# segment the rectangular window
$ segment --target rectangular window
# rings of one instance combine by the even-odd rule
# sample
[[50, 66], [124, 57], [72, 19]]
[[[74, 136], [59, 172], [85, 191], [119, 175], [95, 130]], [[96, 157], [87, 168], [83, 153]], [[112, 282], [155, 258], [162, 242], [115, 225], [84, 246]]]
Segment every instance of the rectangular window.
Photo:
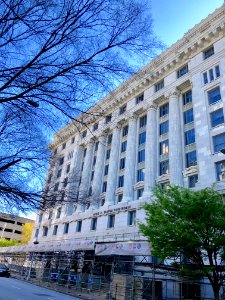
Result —
[[44, 225], [43, 230], [43, 235], [45, 238], [48, 234], [48, 227], [45, 227]]
[[57, 178], [61, 177], [62, 170], [60, 170], [62, 169], [58, 170], [57, 174]]
[[110, 155], [111, 149], [107, 149], [106, 154], [106, 160], [110, 158]]
[[137, 97], [136, 98], [136, 104], [138, 104], [144, 100], [144, 94], [142, 94]]
[[108, 137], [107, 142], [108, 145], [111, 145], [112, 141], [112, 135], [111, 133]]
[[81, 232], [82, 226], [82, 222], [80, 219], [78, 222], [77, 220], [76, 232]]
[[59, 166], [61, 166], [64, 162], [64, 157], [61, 157], [59, 160]]
[[98, 128], [98, 123], [95, 123], [93, 126], [93, 131], [96, 131]]
[[160, 165], [159, 168], [160, 166], [159, 170], [160, 168], [159, 173], [160, 176], [164, 174], [168, 174], [169, 172], [169, 160], [165, 160], [165, 161], [160, 162]]
[[196, 152], [195, 150], [187, 153], [186, 154], [186, 168], [190, 168], [189, 167], [197, 165], [197, 161]]
[[83, 157], [85, 157], [87, 152], [87, 148], [85, 148], [83, 153]]
[[69, 223], [65, 223], [64, 226], [64, 234], [68, 234], [69, 230]]
[[147, 122], [147, 115], [145, 115], [140, 118], [139, 127], [142, 128], [146, 126]]
[[164, 80], [161, 81], [156, 84], [155, 85], [155, 92], [157, 92], [162, 89], [164, 88]]
[[123, 168], [124, 170], [125, 166], [126, 158], [124, 157], [125, 158], [121, 158], [120, 161], [120, 166], [119, 166], [121, 171]]
[[96, 156], [94, 156], [93, 159], [93, 166], [95, 166], [96, 162]]
[[38, 222], [39, 221], [40, 224], [42, 222], [43, 214], [44, 213], [40, 213], [39, 218]]
[[188, 187], [190, 188], [194, 188], [195, 187], [197, 182], [198, 182], [198, 175], [196, 174], [197, 175], [192, 175], [188, 177]]
[[38, 238], [39, 233], [39, 229], [36, 229], [35, 232], [35, 238]]
[[160, 106], [159, 110], [160, 114], [160, 118], [161, 117], [165, 116], [169, 114], [169, 103], [167, 103], [165, 104], [161, 106]]
[[124, 186], [124, 175], [120, 175], [122, 176], [119, 176], [118, 181], [118, 186], [119, 188]]
[[66, 169], [66, 173], [69, 173], [70, 171], [70, 165], [71, 164], [67, 165]]
[[75, 142], [75, 138], [74, 136], [71, 140], [71, 144], [73, 144]]
[[49, 211], [48, 220], [51, 220], [53, 216], [53, 211]]
[[214, 55], [214, 47], [213, 46], [209, 48], [203, 52], [203, 55], [204, 59], [207, 59], [213, 55]]
[[62, 149], [63, 151], [66, 147], [66, 143], [63, 143], [62, 145]]
[[204, 84], [207, 84], [208, 82], [208, 76], [207, 72], [204, 72], [203, 75], [203, 80]]
[[160, 143], [160, 148], [159, 146], [160, 154], [161, 155], [170, 153], [169, 152], [169, 140], [167, 140], [169, 139], [165, 140], [161, 142]]
[[127, 145], [127, 141], [123, 141], [121, 144], [121, 152], [126, 152]]
[[210, 81], [213, 81], [214, 79], [214, 74], [213, 69], [210, 69], [209, 72], [209, 77]]
[[96, 230], [97, 228], [97, 218], [92, 218], [91, 221], [91, 228], [89, 229], [93, 230]]
[[102, 192], [106, 192], [107, 188], [107, 182], [105, 181], [104, 183], [103, 181]]
[[104, 172], [104, 176], [108, 175], [109, 165], [105, 165]]
[[145, 149], [141, 149], [143, 150], [138, 151], [138, 163], [145, 161]]
[[121, 107], [120, 106], [119, 113], [120, 115], [126, 112], [126, 105], [125, 105]]
[[177, 71], [177, 78], [179, 78], [183, 76], [188, 73], [188, 65], [186, 65], [184, 66]]
[[130, 226], [135, 225], [136, 219], [136, 211], [129, 211], [128, 214], [128, 226]]
[[68, 183], [68, 177], [66, 177], [63, 182], [63, 186], [66, 187]]
[[53, 235], [57, 235], [58, 227], [58, 225], [54, 225], [53, 231]]
[[168, 133], [169, 129], [169, 121], [168, 120], [160, 124], [159, 129], [160, 136], [161, 135]]
[[107, 228], [114, 228], [115, 222], [115, 215], [109, 215], [108, 217], [108, 221]]
[[224, 123], [224, 116], [223, 109], [220, 109], [216, 111], [211, 113], [210, 116], [211, 122], [211, 126], [212, 128]]
[[137, 182], [144, 181], [144, 177], [145, 173], [144, 174], [144, 169], [141, 169], [137, 170]]
[[128, 126], [127, 124], [124, 128], [123, 126], [122, 135], [123, 137], [127, 136], [128, 132]]
[[92, 171], [91, 174], [91, 181], [93, 181], [94, 175], [94, 171]]
[[55, 184], [54, 188], [54, 192], [58, 191], [59, 186], [59, 182]]
[[95, 147], [94, 151], [97, 151], [98, 149], [99, 142], [98, 141], [95, 143]]
[[87, 134], [87, 130], [86, 130], [82, 132], [82, 138], [85, 138]]
[[139, 134], [139, 145], [144, 144], [146, 141], [146, 132], [145, 131]]
[[221, 100], [220, 88], [218, 87], [208, 92], [208, 101], [209, 105], [213, 104], [220, 100]]
[[184, 124], [186, 124], [190, 123], [194, 121], [193, 110], [193, 108], [190, 109], [184, 112]]
[[117, 198], [117, 201], [118, 203], [122, 201], [123, 195], [124, 194], [119, 194]]
[[105, 122], [106, 124], [110, 122], [111, 122], [112, 116], [112, 114], [110, 114], [105, 117]]
[[225, 161], [219, 161], [221, 162], [217, 162], [215, 165], [216, 167], [216, 171], [217, 181], [224, 181], [225, 179]]
[[225, 149], [225, 133], [218, 135], [213, 137], [214, 152], [219, 152], [223, 149]]
[[144, 188], [139, 188], [141, 189], [137, 189], [137, 199], [141, 198], [143, 196]]
[[190, 103], [192, 103], [192, 90], [190, 90], [182, 94], [183, 102], [183, 104], [184, 106]]
[[196, 130], [192, 129], [185, 132], [185, 145], [187, 145], [195, 143], [195, 131]]
[[57, 210], [56, 217], [58, 220], [60, 218], [61, 214], [61, 210], [62, 210], [60, 206]]
[[220, 77], [220, 69], [218, 64], [215, 68], [215, 72], [216, 78]]

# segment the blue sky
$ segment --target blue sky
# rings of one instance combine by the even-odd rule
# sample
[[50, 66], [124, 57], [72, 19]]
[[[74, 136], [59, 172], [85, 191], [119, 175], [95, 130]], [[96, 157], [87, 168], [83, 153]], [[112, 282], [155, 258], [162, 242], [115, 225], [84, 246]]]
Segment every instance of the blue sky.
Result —
[[221, 6], [224, 2], [224, 0], [172, 0], [168, 1], [164, 0], [151, 0], [152, 6], [152, 16], [154, 20], [154, 27], [155, 33], [168, 47], [182, 37], [185, 32], [192, 28], [195, 24], [199, 23], [202, 19], [206, 17], [211, 13], [217, 8]]

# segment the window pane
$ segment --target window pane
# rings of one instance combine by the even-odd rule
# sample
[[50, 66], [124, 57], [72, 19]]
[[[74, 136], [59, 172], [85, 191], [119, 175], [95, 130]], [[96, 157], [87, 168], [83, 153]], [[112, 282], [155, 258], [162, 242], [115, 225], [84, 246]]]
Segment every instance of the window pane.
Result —
[[146, 126], [147, 122], [147, 115], [145, 115], [140, 118], [140, 123], [139, 127], [141, 128]]
[[215, 67], [215, 73], [217, 78], [220, 77], [220, 70], [219, 65]]
[[145, 131], [139, 134], [139, 145], [144, 144], [146, 141], [146, 132]]
[[206, 59], [213, 55], [214, 55], [214, 48], [212, 45], [212, 47], [208, 49], [203, 52], [204, 56], [204, 59]]
[[213, 137], [214, 151], [217, 152], [222, 151], [220, 150], [225, 149], [225, 132], [224, 134], [218, 135]]
[[183, 94], [183, 104], [184, 106], [187, 105], [187, 104], [192, 102], [192, 91], [190, 90], [188, 91], [187, 92]]
[[186, 168], [190, 167], [191, 166], [195, 166], [197, 163], [196, 151], [194, 151], [186, 153]]
[[191, 188], [195, 187], [197, 182], [198, 182], [198, 175], [196, 175], [198, 174], [194, 175], [188, 177], [188, 182], [189, 188]]
[[186, 124], [190, 123], [194, 121], [193, 112], [193, 108], [190, 109], [184, 112], [184, 124]]
[[122, 175], [123, 176], [119, 176], [118, 185], [118, 187], [123, 187], [124, 185], [124, 176]]
[[211, 114], [211, 126], [214, 127], [219, 125], [223, 123], [224, 123], [224, 118], [223, 109], [221, 109], [216, 111], [212, 113]]
[[195, 131], [196, 130], [192, 129], [186, 132], [185, 133], [185, 145], [189, 145], [190, 144], [195, 143]]
[[166, 134], [168, 132], [169, 128], [169, 121], [168, 120], [160, 124], [160, 129], [159, 132], [160, 130], [160, 135]]
[[127, 141], [123, 141], [125, 142], [122, 142], [121, 147], [121, 152], [125, 152], [127, 147]]
[[220, 181], [225, 180], [225, 161], [219, 161], [221, 162], [217, 162], [216, 165], [216, 169], [217, 181]]
[[138, 152], [138, 163], [145, 161], [145, 149], [141, 150]]
[[165, 160], [165, 161], [160, 162], [160, 175], [167, 174], [169, 173], [169, 160]]
[[168, 115], [169, 111], [169, 103], [167, 103], [163, 105], [160, 107], [160, 117], [162, 117], [166, 115]]
[[169, 152], [169, 140], [167, 140], [169, 139], [165, 140], [161, 142], [160, 143], [160, 155], [164, 154], [168, 154]]
[[144, 177], [145, 173], [144, 174], [144, 169], [139, 169], [137, 172], [137, 182], [144, 181]]
[[203, 78], [204, 84], [207, 84], [208, 82], [208, 76], [206, 71], [204, 74], [203, 72]]
[[221, 100], [220, 88], [218, 87], [208, 92], [208, 100], [209, 104], [212, 104], [220, 100]]

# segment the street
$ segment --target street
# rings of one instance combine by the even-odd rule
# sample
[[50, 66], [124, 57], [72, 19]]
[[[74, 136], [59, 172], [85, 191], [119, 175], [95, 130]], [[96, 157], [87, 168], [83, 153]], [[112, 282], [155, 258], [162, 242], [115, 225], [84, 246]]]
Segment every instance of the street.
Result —
[[10, 278], [6, 278], [0, 277], [0, 300], [55, 300], [80, 300], [80, 299], [67, 295], [56, 292], [48, 289], [33, 285], [29, 283], [23, 282], [16, 279]]

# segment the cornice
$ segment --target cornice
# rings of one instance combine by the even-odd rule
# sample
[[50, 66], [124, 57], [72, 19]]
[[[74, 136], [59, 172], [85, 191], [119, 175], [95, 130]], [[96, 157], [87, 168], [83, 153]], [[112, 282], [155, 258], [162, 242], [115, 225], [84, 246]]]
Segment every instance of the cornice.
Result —
[[[97, 116], [102, 114], [104, 116], [114, 111], [116, 107], [122, 105], [144, 91], [147, 87], [151, 87], [157, 82], [176, 70], [184, 64], [188, 62], [192, 57], [200, 52], [225, 35], [225, 3], [223, 5], [184, 34], [184, 36], [170, 47], [123, 83], [117, 88], [106, 96], [84, 114], [78, 117], [55, 134], [53, 142], [48, 146], [51, 150], [79, 132], [82, 127], [81, 124], [85, 116], [85, 124], [90, 124], [102, 119], [103, 117], [99, 118], [95, 117], [97, 110], [98, 112]], [[153, 101], [158, 102], [157, 100], [164, 95], [153, 96]]]

